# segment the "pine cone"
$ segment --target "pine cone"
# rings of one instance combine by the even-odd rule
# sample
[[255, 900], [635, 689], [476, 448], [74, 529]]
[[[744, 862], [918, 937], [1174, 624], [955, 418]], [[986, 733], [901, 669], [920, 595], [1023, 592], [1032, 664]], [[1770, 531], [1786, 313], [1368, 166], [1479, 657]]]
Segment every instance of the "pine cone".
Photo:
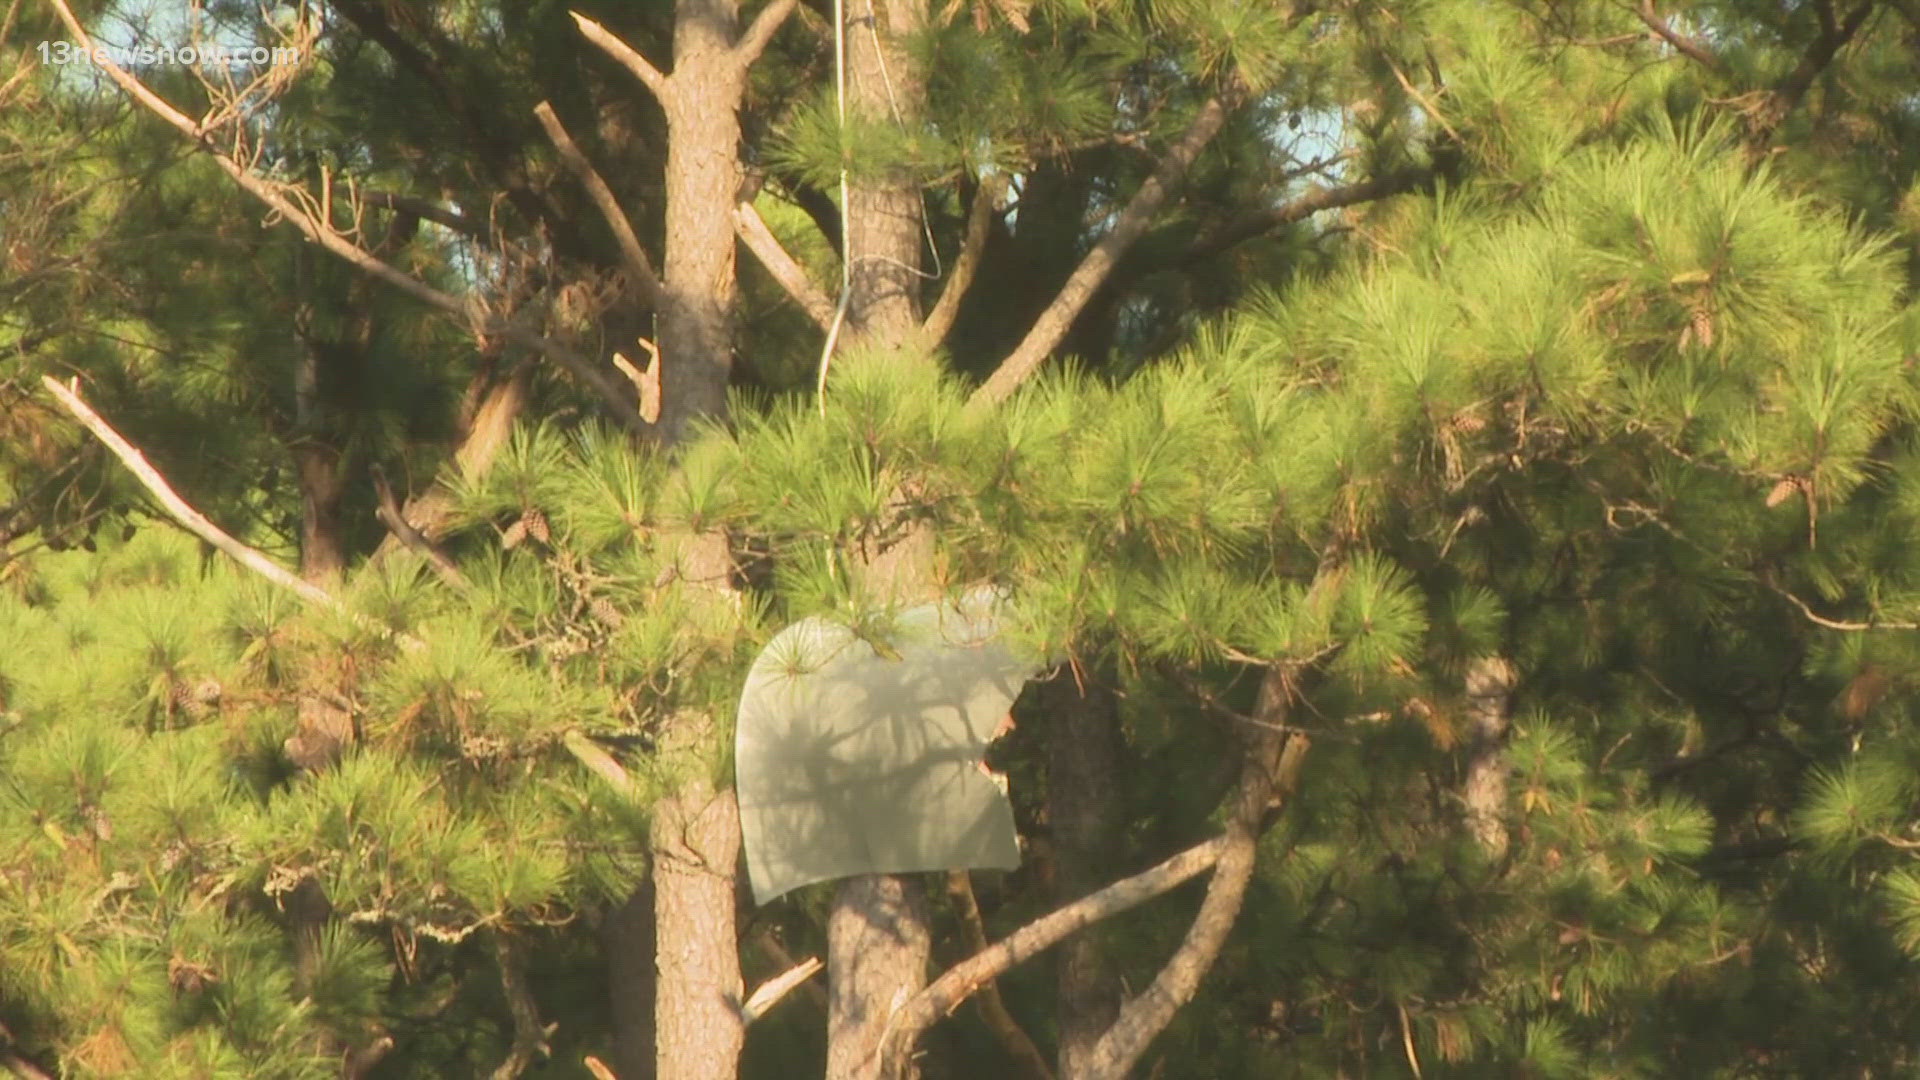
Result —
[[516, 547], [525, 539], [528, 530], [526, 518], [518, 519], [504, 531], [501, 538], [502, 549], [510, 551]]
[[551, 544], [551, 535], [548, 521], [543, 512], [535, 508], [527, 511], [521, 520], [528, 534], [543, 544]]

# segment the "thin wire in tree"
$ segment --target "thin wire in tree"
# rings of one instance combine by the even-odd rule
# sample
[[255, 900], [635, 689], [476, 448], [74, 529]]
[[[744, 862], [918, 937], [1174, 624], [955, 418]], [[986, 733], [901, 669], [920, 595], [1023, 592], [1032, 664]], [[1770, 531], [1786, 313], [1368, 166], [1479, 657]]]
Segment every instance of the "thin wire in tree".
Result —
[[825, 391], [832, 355], [850, 303], [852, 255], [849, 230], [845, 92], [844, 0], [834, 0], [835, 33], [836, 102], [842, 163], [839, 176], [842, 273], [840, 293], [835, 313], [824, 344], [818, 369], [816, 396], [821, 416], [825, 415]]

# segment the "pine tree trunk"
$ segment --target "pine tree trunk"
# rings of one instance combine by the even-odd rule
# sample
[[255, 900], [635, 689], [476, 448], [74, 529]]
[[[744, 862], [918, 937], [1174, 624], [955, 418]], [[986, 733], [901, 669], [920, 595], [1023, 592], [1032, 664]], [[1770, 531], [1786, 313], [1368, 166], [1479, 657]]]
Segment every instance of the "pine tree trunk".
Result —
[[741, 839], [737, 808], [731, 789], [718, 790], [702, 779], [685, 783], [654, 806], [651, 830], [658, 980], [654, 1021], [657, 1080], [729, 1080], [736, 1075], [744, 1039], [744, 1025], [738, 1010], [743, 994], [737, 939], [735, 874]]
[[[618, 934], [623, 946], [608, 958], [616, 1043], [626, 1055], [649, 1034], [636, 1028], [644, 994], [653, 994], [654, 1075], [660, 1080], [729, 1080], [736, 1076], [745, 1029], [738, 1010], [742, 991], [736, 925], [736, 879], [741, 837], [734, 794], [708, 779], [717, 727], [705, 716], [684, 713], [667, 723], [661, 746], [674, 746], [682, 781], [655, 805], [651, 829], [654, 931], [650, 954], [642, 934]], [[737, 0], [677, 0], [671, 74], [629, 63], [649, 86], [665, 113], [670, 134], [665, 176], [665, 242], [659, 307], [660, 446], [669, 451], [691, 436], [696, 419], [722, 417], [731, 362], [735, 292], [733, 206], [742, 184], [738, 111], [745, 88], [745, 64], [734, 51], [739, 24]], [[722, 591], [728, 588], [730, 564], [722, 536], [689, 537], [683, 576]]]
[[1469, 760], [1462, 793], [1468, 825], [1483, 852], [1491, 860], [1498, 860], [1506, 853], [1508, 842], [1506, 819], [1508, 761], [1504, 748], [1509, 725], [1509, 701], [1517, 676], [1511, 664], [1502, 657], [1490, 656], [1477, 659], [1468, 668], [1465, 685], [1468, 702], [1469, 734]]
[[[871, 1075], [893, 1009], [924, 986], [931, 947], [927, 900], [920, 882], [897, 876], [865, 876], [840, 883], [828, 923], [828, 969], [830, 988], [827, 1078], [850, 1080]], [[848, 341], [899, 349], [913, 347], [921, 322], [922, 201], [918, 179], [904, 171], [849, 185], [845, 220], [850, 279]], [[903, 45], [905, 36], [926, 25], [925, 0], [857, 0], [849, 6], [846, 36], [848, 111], [874, 121], [916, 125], [924, 108], [924, 77]], [[875, 585], [904, 600], [926, 592], [931, 539], [917, 534], [867, 565]]]
[[[1044, 720], [1048, 725], [1047, 813], [1053, 836], [1055, 904], [1061, 907], [1109, 884], [1122, 859], [1121, 743], [1115, 699], [1109, 688], [1087, 680], [1084, 695], [1071, 670], [1063, 670], [1043, 686]], [[1078, 1075], [1100, 1037], [1118, 1017], [1122, 990], [1106, 949], [1104, 928], [1096, 925], [1066, 940], [1059, 948], [1057, 977], [1058, 1075]]]
[[925, 892], [917, 881], [894, 875], [867, 875], [840, 882], [828, 923], [828, 964], [830, 987], [827, 1078], [870, 1077], [878, 1063], [878, 1051], [892, 1011], [924, 984], [931, 941]]
[[661, 436], [667, 446], [680, 443], [697, 417], [723, 415], [732, 354], [735, 259], [733, 206], [744, 179], [739, 159], [740, 126], [737, 113], [745, 86], [744, 73], [731, 54], [739, 10], [735, 0], [679, 0], [676, 6], [674, 65], [662, 102], [670, 131], [665, 177], [666, 225], [660, 340], [662, 377]]
[[308, 319], [302, 318], [294, 370], [295, 423], [289, 447], [302, 506], [300, 526], [299, 569], [302, 578], [317, 583], [336, 582], [345, 570], [348, 557], [342, 510], [346, 489], [334, 412], [327, 403], [326, 383], [333, 374], [327, 368], [339, 349], [351, 346], [317, 340], [303, 331]]

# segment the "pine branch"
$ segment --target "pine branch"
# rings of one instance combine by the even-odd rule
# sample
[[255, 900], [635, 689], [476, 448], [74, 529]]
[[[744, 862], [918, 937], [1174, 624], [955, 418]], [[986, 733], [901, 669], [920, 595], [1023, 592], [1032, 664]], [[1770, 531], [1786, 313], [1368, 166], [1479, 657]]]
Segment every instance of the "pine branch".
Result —
[[1273, 208], [1247, 214], [1195, 240], [1183, 258], [1188, 265], [1206, 261], [1241, 243], [1279, 228], [1305, 219], [1318, 212], [1366, 203], [1416, 191], [1433, 182], [1437, 171], [1431, 166], [1403, 168], [1379, 177], [1338, 187], [1318, 187]]
[[662, 106], [666, 105], [671, 90], [668, 77], [650, 63], [644, 56], [596, 22], [576, 12], [569, 12], [580, 31], [587, 40], [600, 48], [634, 75]]
[[[192, 140], [240, 186], [296, 226], [307, 237], [350, 264], [430, 306], [465, 319], [472, 315], [469, 305], [393, 267], [352, 242], [326, 222], [292, 200], [276, 184], [255, 175], [230, 156], [214, 148], [206, 129], [177, 110], [103, 54], [105, 62], [96, 66], [139, 103]], [[597, 392], [612, 412], [631, 429], [642, 433], [650, 429], [626, 394], [590, 360], [566, 346], [504, 320], [496, 320], [488, 329], [553, 359]], [[93, 42], [64, 0], [50, 0], [57, 12], [82, 49], [94, 50]]]
[[778, 30], [797, 6], [797, 0], [773, 0], [758, 13], [732, 49], [735, 60], [742, 70], [748, 68], [759, 58]]
[[77, 392], [49, 376], [42, 376], [41, 382], [75, 418], [106, 445], [162, 505], [173, 518], [192, 533], [259, 575], [316, 605], [333, 610], [343, 610], [343, 605], [333, 596], [280, 566], [264, 553], [241, 542], [219, 528], [185, 501], [141, 452], [123, 437], [79, 397]]
[[1705, 67], [1716, 72], [1723, 71], [1724, 66], [1720, 59], [1692, 40], [1678, 33], [1656, 12], [1653, 0], [1644, 0], [1635, 13], [1655, 34], [1679, 52]]
[[[1031, 1038], [1007, 1009], [994, 980], [989, 979], [981, 987], [978, 994], [979, 1010], [985, 1023], [1010, 1057], [1019, 1064], [1026, 1075], [1037, 1080], [1053, 1080], [1053, 1072]], [[948, 890], [958, 909], [963, 944], [976, 955], [989, 949], [981, 912], [967, 870], [955, 870], [948, 873]]]
[[376, 514], [402, 544], [425, 559], [444, 582], [463, 591], [470, 588], [470, 584], [448, 557], [408, 521], [382, 469], [376, 464], [372, 470], [377, 499]]
[[639, 241], [628, 218], [611, 189], [564, 128], [549, 102], [543, 101], [533, 110], [543, 129], [560, 154], [562, 161], [582, 184], [617, 240], [630, 277], [648, 305], [658, 310], [663, 304], [661, 279]]
[[976, 276], [983, 254], [994, 209], [1004, 188], [1004, 180], [997, 177], [981, 177], [972, 201], [961, 251], [935, 303], [922, 323], [922, 334], [930, 345], [936, 346], [946, 338], [956, 320], [961, 302]]
[[1217, 865], [1227, 846], [1227, 837], [1221, 836], [1191, 847], [1150, 869], [1117, 882], [1031, 922], [982, 952], [950, 968], [906, 1003], [896, 1017], [887, 1050], [886, 1075], [898, 1076], [919, 1036], [940, 1018], [950, 1014], [986, 983], [1091, 924], [1118, 915], [1167, 892]]
[[466, 215], [427, 199], [393, 192], [359, 192], [359, 199], [363, 204], [410, 214], [435, 223], [474, 239], [486, 239], [487, 231], [483, 225]]
[[492, 1080], [516, 1080], [537, 1059], [551, 1054], [546, 1037], [549, 1031], [541, 1025], [537, 1004], [527, 980], [521, 946], [508, 932], [497, 927], [490, 931], [503, 994], [506, 999], [512, 1020], [513, 1038], [507, 1057], [491, 1074]]
[[1122, 211], [1112, 229], [1094, 245], [1066, 281], [1050, 305], [1038, 317], [1024, 339], [975, 392], [969, 404], [977, 407], [1000, 402], [1031, 376], [1066, 336], [1073, 322], [1114, 269], [1123, 254], [1137, 241], [1184, 180], [1189, 167], [1224, 125], [1228, 108], [1219, 97], [1209, 99], [1147, 180]]
[[367, 39], [379, 45], [396, 64], [428, 87], [443, 111], [457, 119], [462, 148], [479, 165], [487, 181], [504, 190], [510, 203], [528, 220], [545, 226], [559, 250], [584, 260], [586, 246], [572, 226], [572, 221], [532, 181], [518, 155], [524, 143], [516, 130], [504, 138], [498, 112], [504, 104], [500, 96], [470, 82], [455, 86], [446, 73], [474, 59], [461, 56], [459, 44], [429, 24], [409, 19], [407, 30], [426, 37], [429, 48], [423, 48], [401, 33], [393, 18], [406, 10], [403, 6], [362, 0], [339, 0], [330, 5]]
[[769, 228], [750, 201], [742, 200], [735, 205], [735, 230], [741, 240], [782, 288], [822, 330], [830, 330], [836, 306], [808, 277], [805, 270], [786, 250]]
[[1755, 143], [1767, 142], [1778, 127], [1799, 103], [1816, 79], [1831, 63], [1839, 51], [1855, 37], [1875, 8], [1874, 0], [1862, 0], [1841, 22], [1834, 24], [1830, 5], [1822, 3], [1822, 32], [1810, 45], [1799, 63], [1769, 94], [1757, 113], [1750, 129], [1751, 137]]
[[[1201, 905], [1181, 945], [1145, 991], [1124, 1003], [1119, 1016], [1086, 1058], [1087, 1073], [1098, 1076], [1126, 1076], [1179, 1009], [1190, 1001], [1225, 943], [1242, 906], [1253, 872], [1260, 833], [1274, 803], [1290, 794], [1309, 743], [1307, 738], [1262, 733], [1249, 740], [1247, 755], [1220, 856]], [[1269, 722], [1283, 722], [1292, 694], [1288, 671], [1271, 667], [1260, 689], [1259, 717]]]

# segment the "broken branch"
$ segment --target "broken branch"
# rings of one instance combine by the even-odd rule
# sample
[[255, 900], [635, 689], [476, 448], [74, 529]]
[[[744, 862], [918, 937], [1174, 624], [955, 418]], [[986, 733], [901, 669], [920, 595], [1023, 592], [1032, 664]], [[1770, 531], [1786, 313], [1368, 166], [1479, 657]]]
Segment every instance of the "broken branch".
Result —
[[595, 21], [575, 12], [570, 12], [581, 34], [632, 73], [648, 90], [662, 106], [666, 104], [670, 90], [668, 77], [652, 64], [641, 54]]

